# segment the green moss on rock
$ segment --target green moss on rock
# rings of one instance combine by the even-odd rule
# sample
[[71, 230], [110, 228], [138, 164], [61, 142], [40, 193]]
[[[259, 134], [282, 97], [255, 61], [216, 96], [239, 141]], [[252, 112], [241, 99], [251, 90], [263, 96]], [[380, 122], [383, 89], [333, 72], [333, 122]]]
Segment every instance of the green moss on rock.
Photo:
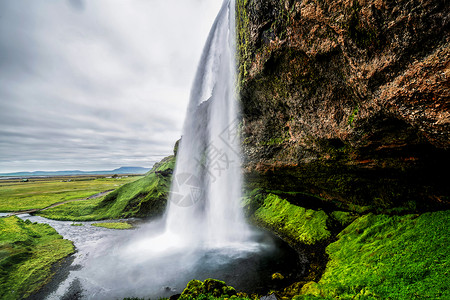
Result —
[[286, 239], [299, 243], [310, 245], [323, 241], [329, 238], [331, 234], [327, 227], [327, 222], [328, 216], [324, 211], [308, 209], [294, 205], [274, 194], [269, 194], [265, 197], [261, 206], [256, 211], [253, 217], [257, 223], [264, 223], [265, 227], [268, 227]]
[[251, 53], [249, 42], [249, 16], [247, 8], [248, 0], [236, 0], [236, 27], [237, 45], [239, 45], [238, 53], [239, 57], [239, 82], [245, 79], [248, 75], [250, 65], [249, 61]]
[[275, 273], [273, 274], [272, 275], [272, 280], [283, 280], [284, 278], [284, 276], [280, 273]]
[[237, 295], [236, 291], [233, 287], [227, 286], [225, 282], [219, 280], [211, 279], [207, 279], [203, 282], [199, 280], [191, 280], [181, 294], [180, 299], [194, 299], [207, 298], [208, 296], [212, 297], [221, 298], [226, 298]]
[[[326, 249], [330, 259], [322, 279], [317, 283], [312, 282], [302, 287], [302, 294], [312, 296], [319, 296], [324, 298], [359, 299], [450, 299], [450, 278], [449, 274], [450, 260], [450, 234], [448, 230], [450, 223], [450, 211], [441, 211], [416, 215], [394, 216], [370, 214], [360, 217], [338, 235], [338, 240], [330, 245]], [[307, 299], [302, 296], [297, 299]]]
[[338, 222], [340, 226], [346, 226], [348, 225], [355, 220], [358, 216], [351, 212], [337, 211], [335, 211], [330, 214], [330, 215], [332, 218]]

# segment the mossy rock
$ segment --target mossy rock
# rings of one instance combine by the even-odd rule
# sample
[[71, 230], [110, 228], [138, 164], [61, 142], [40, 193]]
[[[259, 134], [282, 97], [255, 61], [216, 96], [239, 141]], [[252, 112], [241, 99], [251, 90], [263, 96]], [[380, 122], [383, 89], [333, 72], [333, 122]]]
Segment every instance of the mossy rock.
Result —
[[187, 296], [197, 297], [204, 293], [203, 286], [203, 282], [199, 280], [195, 280], [195, 279], [189, 282], [186, 287], [183, 291], [180, 298], [182, 299], [186, 297]]
[[323, 296], [321, 293], [320, 288], [318, 288], [318, 284], [315, 282], [312, 281], [307, 283], [302, 287], [301, 292], [301, 294], [308, 294], [314, 296]]
[[272, 194], [268, 194], [264, 199], [262, 204], [255, 212], [253, 218], [256, 222], [271, 229], [285, 239], [293, 244], [299, 244], [312, 245], [324, 241], [329, 238], [331, 234], [327, 227], [327, 222], [328, 216], [324, 211], [320, 210], [306, 209], [302, 207], [292, 204], [276, 195]]
[[191, 280], [181, 294], [180, 299], [186, 299], [197, 298], [201, 296], [201, 295], [217, 297], [229, 297], [234, 296], [237, 294], [235, 289], [231, 286], [227, 286], [225, 282], [219, 280], [213, 279], [207, 279], [203, 282], [199, 280]]
[[275, 273], [273, 274], [272, 275], [272, 280], [283, 280], [284, 278], [284, 276], [280, 273]]
[[356, 219], [357, 219], [358, 216], [354, 213], [350, 212], [339, 211], [335, 211], [330, 214], [330, 215], [333, 219], [337, 221], [341, 226], [347, 226]]
[[337, 236], [338, 240], [330, 244], [326, 249], [330, 259], [320, 281], [306, 284], [302, 289], [301, 293], [306, 295], [345, 299], [450, 299], [450, 279], [448, 272], [450, 264], [450, 234], [448, 229], [450, 225], [450, 211], [440, 211], [419, 215], [413, 214], [402, 216], [395, 216], [368, 214], [361, 217], [354, 221]]

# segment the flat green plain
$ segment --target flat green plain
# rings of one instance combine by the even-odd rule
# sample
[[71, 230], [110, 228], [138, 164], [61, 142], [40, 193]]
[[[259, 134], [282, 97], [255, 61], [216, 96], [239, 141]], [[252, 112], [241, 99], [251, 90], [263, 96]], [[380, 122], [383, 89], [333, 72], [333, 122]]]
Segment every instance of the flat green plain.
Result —
[[42, 209], [57, 203], [78, 199], [83, 199], [108, 190], [116, 189], [124, 184], [135, 181], [143, 176], [134, 176], [111, 178], [107, 178], [107, 176], [65, 176], [65, 177], [31, 178], [27, 183], [19, 179], [12, 180], [0, 179], [0, 212], [11, 212], [32, 209]]

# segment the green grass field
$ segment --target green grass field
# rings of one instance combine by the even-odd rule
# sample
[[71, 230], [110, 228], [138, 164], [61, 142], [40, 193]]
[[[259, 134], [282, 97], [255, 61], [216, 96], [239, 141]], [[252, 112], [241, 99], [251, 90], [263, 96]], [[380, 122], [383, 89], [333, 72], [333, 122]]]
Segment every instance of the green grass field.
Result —
[[72, 242], [64, 239], [52, 228], [46, 224], [39, 224], [21, 220], [17, 217], [10, 217], [6, 218], [0, 218], [0, 299], [23, 299], [29, 296], [38, 290], [50, 280], [53, 275], [52, 266], [68, 255], [74, 252], [74, 248]]
[[96, 209], [98, 204], [102, 201], [104, 197], [92, 199], [87, 200], [70, 202], [50, 209], [41, 211], [35, 214], [43, 217], [56, 220], [67, 221], [91, 221], [98, 220], [107, 219], [104, 210], [100, 211]]
[[130, 229], [134, 227], [130, 224], [126, 222], [113, 222], [111, 223], [95, 223], [91, 224], [92, 226], [101, 227], [109, 229], [121, 229], [119, 230]]
[[132, 176], [120, 178], [106, 178], [106, 176], [64, 176], [66, 177], [34, 178], [25, 183], [18, 179], [14, 180], [0, 180], [0, 212], [11, 212], [32, 209], [41, 209], [57, 203], [75, 199], [82, 199], [109, 190], [116, 189], [124, 184], [135, 181], [143, 176]]

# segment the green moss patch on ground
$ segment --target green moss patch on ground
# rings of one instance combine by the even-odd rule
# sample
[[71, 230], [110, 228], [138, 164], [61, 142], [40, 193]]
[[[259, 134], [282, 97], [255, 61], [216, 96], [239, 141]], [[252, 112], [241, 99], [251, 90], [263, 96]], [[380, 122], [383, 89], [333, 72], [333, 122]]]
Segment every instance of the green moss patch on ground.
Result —
[[110, 223], [98, 223], [90, 224], [93, 226], [106, 228], [111, 229], [121, 229], [119, 230], [130, 229], [134, 227], [130, 224], [126, 222], [112, 222]]
[[450, 299], [450, 230], [450, 211], [441, 211], [416, 215], [394, 216], [369, 214], [359, 218], [339, 234], [337, 241], [329, 245], [326, 249], [330, 259], [319, 283], [311, 282], [305, 285], [302, 289], [303, 295], [296, 299], [308, 299], [314, 296], [319, 298], [360, 299]]
[[275, 232], [286, 239], [307, 245], [311, 245], [325, 240], [329, 238], [331, 234], [327, 227], [327, 222], [328, 216], [324, 211], [308, 209], [294, 205], [274, 194], [268, 194], [264, 199], [262, 205], [254, 212], [253, 219], [258, 223], [264, 223], [266, 227], [272, 228]]
[[53, 275], [52, 266], [75, 251], [72, 242], [64, 239], [52, 228], [46, 224], [40, 224], [22, 220], [17, 217], [0, 218], [0, 299], [21, 299], [26, 297], [37, 291], [44, 285], [49, 282]]
[[[219, 280], [209, 278], [203, 281], [197, 280], [191, 280], [178, 298], [174, 299], [185, 300], [211, 300], [228, 299], [241, 300], [260, 299], [255, 295], [249, 297], [244, 293], [237, 293], [233, 287], [229, 286], [224, 282]], [[143, 300], [145, 299], [139, 298], [125, 298], [122, 300]], [[159, 300], [168, 299], [166, 298], [162, 298]]]
[[354, 213], [350, 212], [338, 211], [333, 211], [330, 215], [331, 217], [339, 223], [339, 225], [343, 226], [347, 226], [348, 225], [355, 220], [358, 216]]
[[65, 177], [33, 178], [26, 182], [19, 180], [0, 180], [0, 212], [10, 212], [31, 209], [41, 209], [57, 203], [75, 199], [82, 199], [108, 190], [115, 189], [126, 183], [136, 180], [138, 177], [133, 176], [117, 178], [106, 178], [106, 176], [69, 176]]
[[39, 215], [51, 219], [71, 221], [87, 221], [111, 219], [119, 219], [135, 217], [152, 217], [159, 216], [165, 209], [170, 188], [172, 172], [175, 164], [175, 156], [170, 156], [165, 158], [160, 162], [155, 164], [153, 168], [143, 177], [137, 180], [124, 185], [105, 196], [101, 198], [69, 203], [37, 213]]
[[216, 297], [227, 298], [232, 296], [236, 296], [237, 292], [233, 287], [226, 285], [223, 281], [212, 279], [207, 279], [203, 282], [199, 280], [191, 280], [183, 291], [179, 299], [183, 300], [186, 299], [197, 299], [202, 296], [211, 296]]

